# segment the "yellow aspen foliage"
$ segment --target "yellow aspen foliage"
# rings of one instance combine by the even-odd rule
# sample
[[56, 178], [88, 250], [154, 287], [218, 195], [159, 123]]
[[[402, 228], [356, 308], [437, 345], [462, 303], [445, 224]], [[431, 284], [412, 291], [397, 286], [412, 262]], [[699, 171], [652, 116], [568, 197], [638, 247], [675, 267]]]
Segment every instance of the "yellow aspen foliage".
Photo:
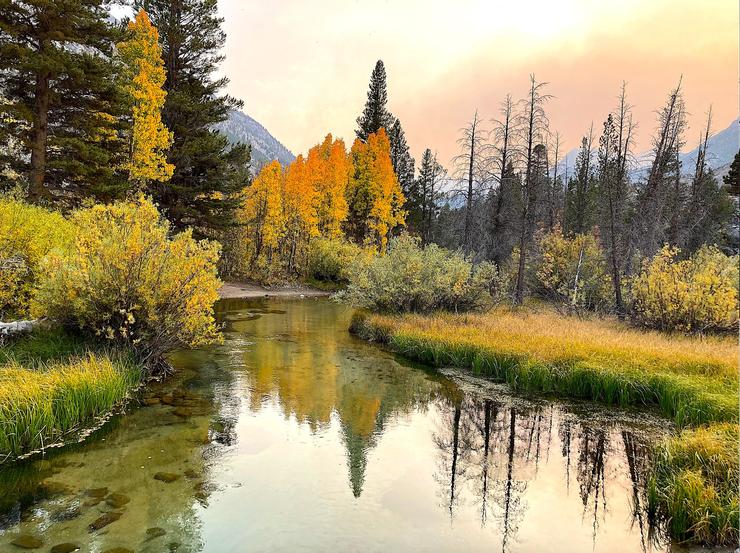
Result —
[[118, 44], [118, 50], [125, 67], [126, 83], [125, 87], [132, 103], [133, 128], [131, 133], [130, 158], [127, 164], [130, 180], [142, 186], [149, 180], [165, 182], [170, 179], [174, 171], [174, 165], [167, 162], [166, 155], [172, 141], [172, 134], [163, 123], [161, 117], [161, 110], [165, 102], [166, 92], [163, 88], [166, 77], [157, 28], [152, 25], [145, 10], [140, 10], [135, 19], [128, 24], [130, 39]]
[[677, 248], [665, 247], [646, 263], [642, 272], [632, 279], [631, 288], [634, 316], [641, 324], [663, 330], [699, 331], [716, 330], [736, 330], [739, 317], [738, 290], [738, 256], [727, 256], [713, 246], [704, 246], [688, 259], [681, 260], [677, 259], [680, 252]]
[[279, 162], [273, 161], [263, 167], [263, 168], [246, 191], [244, 205], [237, 218], [244, 226], [245, 234], [243, 238], [248, 244], [249, 265], [253, 267], [257, 264], [269, 266], [273, 261], [284, 229], [283, 190], [283, 170]]
[[315, 200], [316, 215], [318, 219], [318, 227], [322, 236], [332, 238], [339, 238], [342, 233], [341, 227], [348, 214], [346, 195], [347, 186], [352, 173], [352, 166], [350, 158], [347, 154], [344, 142], [340, 139], [334, 140], [330, 133], [325, 138], [324, 142], [310, 149], [308, 155], [306, 165], [306, 173], [316, 191]]
[[347, 191], [349, 213], [346, 227], [351, 238], [358, 242], [376, 246], [381, 251], [385, 251], [391, 230], [405, 223], [405, 214], [402, 208], [405, 201], [399, 182], [393, 168], [390, 156], [390, 142], [385, 130], [381, 128], [377, 133], [370, 134], [366, 142], [355, 140], [351, 150], [354, 172]]

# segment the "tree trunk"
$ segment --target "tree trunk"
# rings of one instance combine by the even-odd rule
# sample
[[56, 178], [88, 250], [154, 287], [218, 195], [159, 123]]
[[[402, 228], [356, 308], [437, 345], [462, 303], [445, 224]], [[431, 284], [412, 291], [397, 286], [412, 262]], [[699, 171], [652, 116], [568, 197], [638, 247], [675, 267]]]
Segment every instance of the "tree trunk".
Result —
[[49, 85], [50, 75], [47, 71], [36, 75], [34, 110], [34, 118], [31, 136], [31, 160], [29, 184], [29, 197], [32, 202], [37, 203], [48, 195], [48, 191], [44, 185], [46, 166], [46, 145], [48, 133], [48, 114], [50, 95]]

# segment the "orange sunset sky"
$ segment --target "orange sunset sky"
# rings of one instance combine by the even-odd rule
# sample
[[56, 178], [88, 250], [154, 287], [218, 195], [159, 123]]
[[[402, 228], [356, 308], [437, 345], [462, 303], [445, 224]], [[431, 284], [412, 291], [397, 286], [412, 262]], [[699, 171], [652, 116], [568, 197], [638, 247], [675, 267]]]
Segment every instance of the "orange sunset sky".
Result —
[[605, 1], [564, 0], [535, 1], [463, 0], [452, 1], [408, 0], [383, 1], [321, 0], [272, 0], [268, 2], [220, 0], [219, 9], [224, 17], [227, 40], [222, 70], [231, 80], [227, 92], [245, 101], [245, 110], [296, 154], [304, 152], [329, 132], [352, 143], [356, 119], [364, 105], [369, 77], [376, 60], [383, 59], [388, 73], [389, 108], [401, 121], [416, 160], [425, 146], [437, 151], [445, 165], [456, 152], [457, 131], [477, 109], [486, 120], [496, 115], [498, 104], [509, 91], [517, 99], [525, 93], [530, 72], [549, 84], [551, 130], [561, 132], [566, 150], [574, 148], [593, 121], [596, 133], [615, 102], [622, 80], [628, 81], [628, 93], [638, 124], [636, 151], [647, 150], [655, 123], [655, 111], [682, 74], [690, 126], [686, 136], [688, 149], [693, 149], [708, 106], [713, 104], [715, 132], [723, 129], [738, 115], [738, 0], [637, 0]]

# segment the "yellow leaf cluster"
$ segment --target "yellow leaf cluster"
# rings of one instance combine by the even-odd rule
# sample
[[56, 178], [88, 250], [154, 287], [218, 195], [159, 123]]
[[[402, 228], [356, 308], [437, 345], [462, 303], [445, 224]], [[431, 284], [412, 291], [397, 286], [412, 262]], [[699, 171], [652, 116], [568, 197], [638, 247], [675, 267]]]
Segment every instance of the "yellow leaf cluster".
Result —
[[30, 300], [39, 275], [41, 261], [51, 251], [69, 249], [73, 240], [73, 227], [61, 214], [11, 198], [0, 198], [0, 320], [28, 317], [29, 313]]
[[135, 19], [127, 26], [131, 36], [127, 41], [118, 44], [118, 51], [125, 67], [126, 89], [132, 103], [133, 128], [131, 133], [130, 158], [127, 164], [130, 180], [142, 185], [151, 180], [164, 182], [170, 179], [174, 171], [174, 165], [167, 162], [166, 155], [172, 141], [172, 134], [163, 123], [161, 117], [161, 110], [165, 103], [166, 92], [163, 88], [166, 76], [159, 43], [158, 31], [151, 23], [145, 10], [140, 10]]
[[168, 224], [162, 219], [154, 204], [143, 196], [133, 200], [106, 205], [97, 205], [74, 212], [70, 218], [76, 233], [74, 246], [69, 252], [52, 252], [43, 260], [40, 281], [33, 307], [36, 316], [47, 316], [60, 322], [76, 326], [89, 333], [114, 341], [132, 345], [148, 360], [157, 360], [166, 352], [178, 347], [202, 345], [218, 339], [212, 308], [218, 297], [219, 281], [215, 273], [220, 249], [217, 243], [193, 240], [190, 230], [170, 237]]
[[405, 200], [398, 180], [393, 168], [390, 156], [390, 142], [385, 130], [381, 128], [377, 133], [370, 134], [366, 142], [357, 139], [352, 146], [351, 153], [354, 169], [353, 177], [350, 181], [347, 194], [350, 211], [348, 225], [350, 233], [356, 241], [374, 245], [381, 251], [385, 250], [391, 231], [405, 222], [405, 213], [402, 209]]
[[688, 259], [678, 260], [679, 249], [665, 246], [653, 259], [647, 262], [642, 272], [632, 279], [633, 310], [639, 321], [647, 326], [667, 330], [695, 331], [736, 329], [739, 317], [738, 296], [738, 256], [727, 256], [713, 246], [704, 246]]

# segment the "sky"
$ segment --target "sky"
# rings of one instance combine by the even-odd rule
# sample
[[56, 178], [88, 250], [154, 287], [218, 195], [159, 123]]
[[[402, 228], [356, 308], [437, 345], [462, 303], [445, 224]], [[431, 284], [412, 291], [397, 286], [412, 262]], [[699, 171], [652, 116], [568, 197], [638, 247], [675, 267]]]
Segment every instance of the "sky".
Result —
[[738, 114], [738, 0], [529, 0], [391, 0], [219, 0], [227, 38], [221, 70], [231, 79], [226, 92], [244, 101], [244, 109], [295, 154], [305, 152], [330, 132], [352, 144], [356, 119], [364, 107], [370, 74], [378, 58], [384, 61], [388, 77], [388, 107], [401, 121], [414, 157], [418, 160], [424, 148], [431, 148], [447, 166], [456, 152], [459, 129], [478, 111], [485, 121], [497, 116], [499, 105], [508, 92], [518, 99], [525, 94], [531, 74], [548, 84], [550, 129], [561, 133], [565, 151], [577, 146], [592, 123], [597, 134], [607, 114], [614, 108], [622, 81], [627, 81], [627, 91], [638, 125], [636, 151], [648, 149], [655, 124], [655, 111], [682, 76], [690, 126], [686, 138], [692, 150], [711, 103], [714, 114], [714, 131], [723, 130]]

